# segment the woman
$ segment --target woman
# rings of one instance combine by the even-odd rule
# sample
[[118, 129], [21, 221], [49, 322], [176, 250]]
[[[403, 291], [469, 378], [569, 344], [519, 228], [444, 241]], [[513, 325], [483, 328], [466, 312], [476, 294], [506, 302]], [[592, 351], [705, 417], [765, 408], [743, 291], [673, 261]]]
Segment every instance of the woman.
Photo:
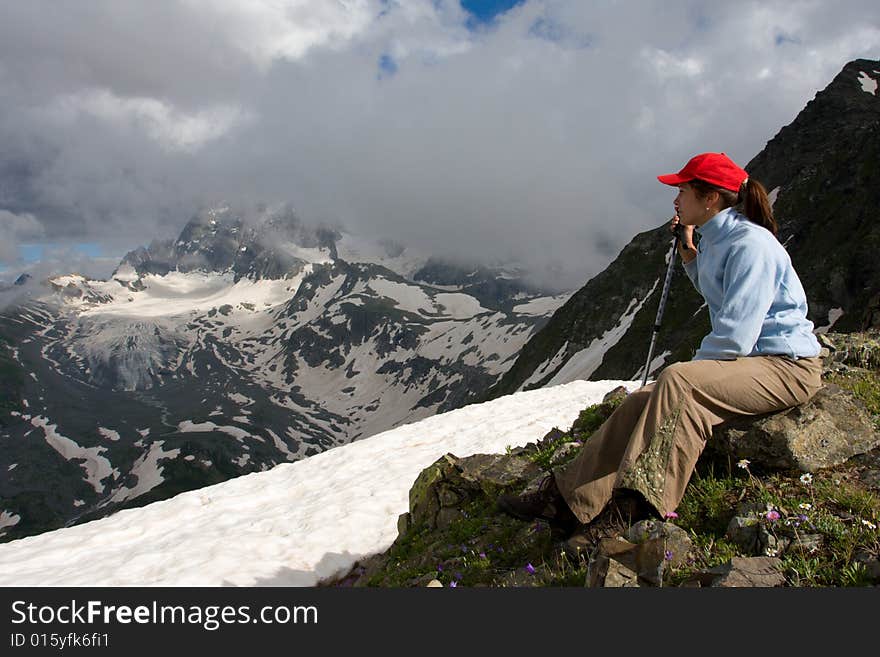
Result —
[[[649, 515], [664, 517], [678, 506], [699, 456], [714, 427], [733, 418], [768, 413], [804, 403], [822, 387], [820, 349], [807, 314], [806, 296], [788, 255], [776, 237], [777, 228], [765, 189], [723, 153], [703, 153], [692, 158], [679, 173], [657, 176], [661, 183], [678, 187], [672, 229], [681, 224], [680, 254], [688, 276], [708, 305], [711, 328], [691, 361], [671, 364], [651, 383], [631, 393], [568, 465], [554, 471], [534, 493], [499, 498], [500, 509], [521, 519], [544, 518], [574, 536], [570, 541], [590, 543]], [[694, 230], [701, 235], [697, 247], [693, 243]]]

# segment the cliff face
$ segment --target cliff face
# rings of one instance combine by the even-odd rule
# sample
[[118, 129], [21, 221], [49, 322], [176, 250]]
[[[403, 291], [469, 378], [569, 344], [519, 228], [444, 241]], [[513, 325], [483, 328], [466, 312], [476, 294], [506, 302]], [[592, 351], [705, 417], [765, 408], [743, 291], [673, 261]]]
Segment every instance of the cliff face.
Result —
[[811, 318], [818, 327], [828, 325], [832, 318], [842, 312], [833, 328], [838, 331], [854, 331], [880, 326], [880, 229], [876, 216], [880, 203], [880, 98], [875, 85], [866, 82], [880, 80], [880, 61], [856, 60], [846, 65], [830, 84], [811, 101], [791, 124], [783, 128], [747, 166], [749, 172], [764, 183], [768, 190], [779, 189], [774, 208], [780, 227], [780, 238], [789, 251], [808, 294]]
[[[876, 89], [880, 74], [880, 61], [856, 60], [847, 64], [831, 83], [822, 91], [747, 164], [746, 171], [764, 184], [770, 194], [779, 228], [779, 238], [788, 251], [808, 294], [809, 316], [819, 333], [831, 329], [845, 333], [880, 326], [880, 224], [875, 216], [880, 205], [880, 94]], [[662, 289], [670, 240], [667, 223], [634, 237], [610, 266], [594, 278], [559, 308], [549, 323], [524, 346], [517, 361], [485, 396], [489, 399], [516, 391], [583, 378], [592, 380], [641, 378]], [[653, 375], [668, 363], [690, 359], [709, 328], [708, 315], [701, 299], [677, 264], [650, 370]]]

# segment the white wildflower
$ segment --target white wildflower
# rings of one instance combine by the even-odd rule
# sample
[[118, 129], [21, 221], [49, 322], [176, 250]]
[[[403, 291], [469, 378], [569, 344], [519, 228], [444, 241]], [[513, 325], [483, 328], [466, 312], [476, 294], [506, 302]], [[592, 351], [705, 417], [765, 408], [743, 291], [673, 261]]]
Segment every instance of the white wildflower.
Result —
[[750, 461], [746, 459], [740, 459], [742, 460], [738, 461], [737, 466], [738, 467], [742, 469], [748, 469], [749, 464], [750, 466]]
[[802, 475], [801, 475], [799, 479], [800, 479], [801, 483], [808, 485], [812, 483], [812, 476], [810, 473], [806, 473]]

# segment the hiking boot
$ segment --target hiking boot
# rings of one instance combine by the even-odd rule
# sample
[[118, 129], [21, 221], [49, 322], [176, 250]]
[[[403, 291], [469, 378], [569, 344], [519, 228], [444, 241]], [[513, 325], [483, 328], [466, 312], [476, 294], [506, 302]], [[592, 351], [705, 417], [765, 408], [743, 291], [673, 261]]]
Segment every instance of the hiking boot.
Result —
[[598, 516], [588, 523], [579, 523], [572, 533], [563, 544], [563, 548], [567, 555], [577, 560], [581, 558], [587, 558], [603, 538], [612, 538], [626, 534], [630, 526], [641, 520], [650, 516], [650, 506], [639, 493], [623, 489], [619, 489]]
[[626, 522], [630, 526], [641, 520], [645, 519], [658, 515], [651, 504], [647, 502], [643, 495], [637, 491], [633, 490], [620, 488], [615, 490], [613, 494], [611, 503], [616, 511], [617, 515]]
[[505, 513], [521, 520], [528, 521], [535, 519], [542, 519], [562, 530], [573, 528], [577, 521], [576, 517], [568, 506], [557, 487], [553, 474], [544, 478], [536, 491], [517, 496], [509, 494], [500, 496], [497, 501], [498, 509]]

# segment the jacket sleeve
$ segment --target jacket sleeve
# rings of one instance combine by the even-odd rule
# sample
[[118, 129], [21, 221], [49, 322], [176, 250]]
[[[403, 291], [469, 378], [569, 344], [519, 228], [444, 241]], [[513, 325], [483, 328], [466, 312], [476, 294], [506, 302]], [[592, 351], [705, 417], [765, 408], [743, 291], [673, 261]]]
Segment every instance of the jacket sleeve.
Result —
[[688, 263], [682, 263], [686, 273], [697, 291], [702, 294], [699, 284], [699, 275], [697, 261], [699, 257], [699, 255]]
[[724, 265], [723, 284], [723, 298], [719, 312], [715, 316], [711, 332], [703, 340], [693, 359], [731, 359], [748, 355], [752, 352], [759, 337], [765, 320], [774, 300], [779, 280], [774, 258], [760, 244], [752, 241], [733, 247]]

